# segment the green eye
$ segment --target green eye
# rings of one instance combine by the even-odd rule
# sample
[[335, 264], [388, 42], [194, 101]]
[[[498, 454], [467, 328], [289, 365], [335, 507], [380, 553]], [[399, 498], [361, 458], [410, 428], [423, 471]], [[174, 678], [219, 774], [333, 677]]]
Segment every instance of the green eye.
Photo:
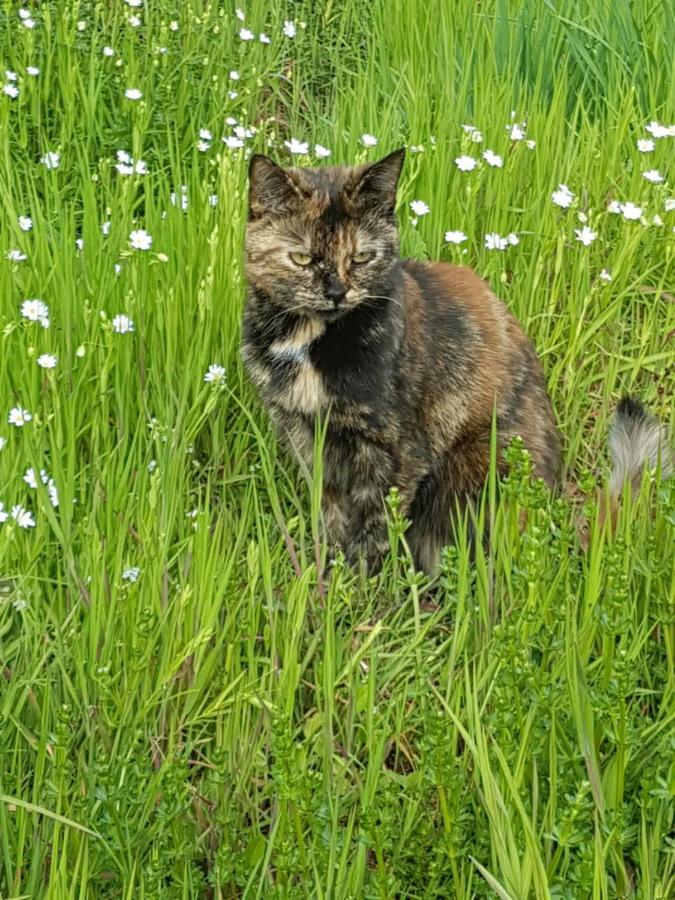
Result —
[[354, 255], [353, 260], [356, 264], [361, 264], [365, 263], [369, 261], [373, 258], [375, 254], [371, 251], [363, 251]]
[[312, 258], [310, 255], [301, 253], [291, 253], [290, 256], [291, 259], [296, 265], [304, 267], [308, 266], [312, 262]]

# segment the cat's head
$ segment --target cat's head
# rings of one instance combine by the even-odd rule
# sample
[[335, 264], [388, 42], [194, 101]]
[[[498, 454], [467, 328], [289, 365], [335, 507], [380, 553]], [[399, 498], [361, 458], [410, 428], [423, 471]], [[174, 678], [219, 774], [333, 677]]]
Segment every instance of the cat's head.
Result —
[[249, 212], [245, 248], [245, 271], [248, 282], [277, 306], [329, 321], [340, 318], [362, 304], [376, 302], [389, 283], [389, 277], [399, 258], [398, 231], [395, 213], [396, 191], [405, 153], [401, 148], [376, 163], [350, 167], [282, 168], [261, 154], [252, 156], [249, 172]]

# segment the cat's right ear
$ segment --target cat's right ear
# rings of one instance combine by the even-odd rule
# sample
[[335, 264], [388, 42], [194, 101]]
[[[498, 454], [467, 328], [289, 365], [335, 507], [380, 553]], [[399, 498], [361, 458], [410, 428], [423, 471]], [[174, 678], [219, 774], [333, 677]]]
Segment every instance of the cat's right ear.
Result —
[[367, 166], [362, 172], [356, 186], [356, 191], [361, 201], [380, 209], [384, 212], [393, 214], [396, 203], [397, 186], [405, 158], [406, 149], [400, 148], [377, 162]]
[[259, 218], [265, 214], [284, 213], [298, 197], [301, 192], [287, 171], [262, 154], [254, 154], [251, 158], [249, 166], [249, 219]]

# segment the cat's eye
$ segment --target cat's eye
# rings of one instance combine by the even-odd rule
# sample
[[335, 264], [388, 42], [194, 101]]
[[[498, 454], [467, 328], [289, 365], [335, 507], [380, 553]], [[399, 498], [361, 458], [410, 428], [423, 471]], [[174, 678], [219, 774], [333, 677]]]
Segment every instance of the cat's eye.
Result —
[[296, 265], [304, 267], [308, 266], [312, 262], [312, 258], [310, 255], [302, 253], [290, 253], [290, 258]]
[[356, 253], [353, 257], [353, 262], [359, 264], [363, 264], [368, 262], [375, 257], [374, 252], [370, 251], [361, 251], [363, 252]]

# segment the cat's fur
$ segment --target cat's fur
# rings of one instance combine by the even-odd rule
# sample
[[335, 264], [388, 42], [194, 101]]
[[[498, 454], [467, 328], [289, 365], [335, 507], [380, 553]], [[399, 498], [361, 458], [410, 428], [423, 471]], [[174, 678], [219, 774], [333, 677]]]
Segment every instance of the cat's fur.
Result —
[[[533, 347], [508, 309], [470, 268], [400, 259], [394, 201], [405, 152], [399, 150], [375, 164], [341, 168], [283, 169], [259, 154], [251, 159], [249, 209], [244, 266], [250, 289], [244, 317], [243, 355], [248, 372], [280, 432], [304, 461], [311, 466], [316, 417], [329, 415], [323, 461], [323, 513], [329, 539], [343, 548], [350, 560], [362, 555], [371, 566], [379, 563], [387, 548], [384, 496], [392, 485], [399, 489], [403, 514], [413, 520], [407, 538], [417, 565], [431, 572], [437, 563], [441, 547], [452, 539], [451, 520], [457, 507], [478, 496], [489, 468], [491, 428], [495, 406], [499, 448], [519, 434], [531, 455], [535, 470], [551, 487], [558, 482], [561, 466], [560, 441], [542, 369]], [[310, 255], [312, 263], [302, 267], [291, 260], [290, 253]], [[373, 259], [360, 265], [352, 259], [361, 251], [372, 251]]]

